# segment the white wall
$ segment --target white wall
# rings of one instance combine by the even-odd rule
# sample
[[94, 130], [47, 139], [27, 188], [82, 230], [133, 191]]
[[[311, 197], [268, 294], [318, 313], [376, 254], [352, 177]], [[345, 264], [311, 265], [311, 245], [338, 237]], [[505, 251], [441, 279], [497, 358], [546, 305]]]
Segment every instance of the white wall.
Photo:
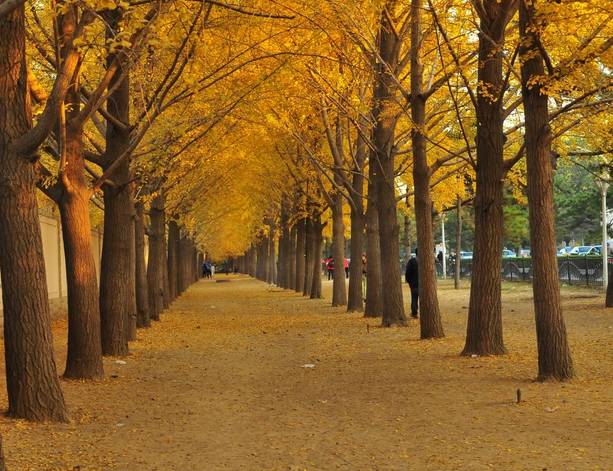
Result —
[[[46, 270], [47, 284], [50, 300], [62, 298], [67, 296], [65, 264], [63, 242], [59, 217], [47, 211], [43, 215], [41, 210], [40, 220], [43, 248]], [[102, 250], [102, 230], [94, 229], [91, 234], [92, 242], [92, 249], [99, 279], [101, 254]], [[0, 296], [0, 309], [2, 305], [2, 300]], [[0, 293], [1, 295], [1, 283], [0, 285]]]

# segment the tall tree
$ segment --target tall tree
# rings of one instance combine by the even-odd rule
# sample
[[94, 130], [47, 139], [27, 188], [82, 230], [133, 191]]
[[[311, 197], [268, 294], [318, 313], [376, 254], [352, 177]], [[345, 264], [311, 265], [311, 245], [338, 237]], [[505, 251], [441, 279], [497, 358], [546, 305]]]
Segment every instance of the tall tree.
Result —
[[382, 326], [406, 325], [406, 318], [404, 310], [400, 270], [399, 231], [396, 208], [394, 139], [398, 113], [395, 109], [395, 96], [397, 88], [397, 82], [395, 78], [398, 69], [401, 40], [394, 17], [397, 7], [397, 0], [386, 0], [382, 10], [377, 40], [378, 54], [375, 76], [375, 87], [372, 113], [375, 124], [373, 132], [374, 158], [370, 163], [375, 169], [374, 174], [377, 196], [377, 204], [382, 272], [385, 276], [385, 299], [382, 306]]
[[506, 352], [503, 340], [501, 308], [501, 264], [503, 217], [503, 189], [504, 173], [503, 150], [505, 138], [503, 127], [504, 118], [503, 95], [505, 85], [502, 68], [506, 26], [517, 10], [517, 0], [502, 0], [498, 2], [474, 2], [479, 18], [478, 85], [476, 101], [477, 127], [477, 154], [475, 208], [475, 240], [466, 342], [462, 354], [469, 355], [502, 354]]
[[574, 370], [563, 317], [560, 295], [553, 198], [553, 172], [551, 154], [551, 144], [552, 138], [549, 123], [548, 98], [543, 89], [542, 82], [546, 77], [542, 50], [541, 33], [544, 26], [536, 13], [536, 0], [521, 0], [519, 8], [520, 47], [522, 90], [525, 119], [525, 138], [531, 247], [532, 251], [533, 286], [538, 353], [538, 379], [543, 380], [551, 379], [567, 380], [573, 377]]
[[430, 255], [434, 253], [434, 246], [432, 214], [432, 204], [430, 192], [430, 182], [431, 170], [428, 165], [426, 150], [426, 102], [429, 95], [424, 93], [423, 80], [423, 65], [421, 60], [422, 22], [423, 0], [411, 0], [411, 116], [413, 121], [412, 138], [413, 168], [413, 178], [415, 186], [414, 201], [417, 226], [417, 239], [419, 251], [419, 291], [420, 335], [422, 339], [443, 337], [444, 336], [436, 288], [436, 274], [435, 259]]
[[[35, 193], [37, 149], [55, 125], [72, 76], [78, 64], [78, 53], [73, 44], [90, 18], [82, 18], [72, 36], [70, 45], [65, 48], [63, 63], [43, 113], [33, 128], [25, 48], [25, 25], [23, 3], [0, 12], [0, 246], [0, 270], [2, 281], [5, 356], [9, 410], [9, 415], [32, 420], [67, 421], [67, 413], [57, 374], [53, 353], [48, 297], [37, 202]], [[7, 4], [6, 0], [0, 6]]]

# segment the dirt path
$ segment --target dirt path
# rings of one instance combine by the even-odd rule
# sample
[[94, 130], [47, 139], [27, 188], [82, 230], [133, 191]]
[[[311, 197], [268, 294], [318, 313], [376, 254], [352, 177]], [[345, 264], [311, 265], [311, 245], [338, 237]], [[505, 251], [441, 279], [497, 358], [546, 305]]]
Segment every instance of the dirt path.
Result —
[[[0, 426], [11, 470], [224, 470], [489, 470], [613, 470], [612, 370], [613, 316], [600, 307], [601, 300], [577, 291], [565, 294], [566, 315], [579, 378], [568, 385], [532, 383], [536, 370], [534, 332], [529, 287], [518, 285], [505, 289], [505, 334], [509, 355], [499, 358], [458, 358], [463, 342], [468, 291], [455, 292], [443, 284], [440, 290], [447, 338], [438, 342], [419, 341], [416, 322], [403, 329], [379, 329], [376, 322], [329, 307], [329, 301], [311, 301], [252, 280], [234, 278], [228, 283], [201, 282], [190, 289], [153, 328], [140, 332], [125, 365], [105, 359], [107, 379], [97, 383], [63, 382], [73, 422], [66, 425], [34, 425], [0, 418]], [[65, 324], [56, 325], [58, 364], [62, 365]], [[525, 403], [513, 404], [517, 388], [521, 388]], [[7, 407], [3, 384], [0, 407]]]

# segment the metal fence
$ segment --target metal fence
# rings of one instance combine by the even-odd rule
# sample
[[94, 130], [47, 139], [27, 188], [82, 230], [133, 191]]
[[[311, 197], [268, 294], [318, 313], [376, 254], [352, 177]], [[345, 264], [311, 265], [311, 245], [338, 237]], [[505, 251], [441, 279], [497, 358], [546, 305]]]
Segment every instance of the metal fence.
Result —
[[[602, 286], [603, 282], [602, 257], [595, 255], [589, 256], [569, 256], [557, 258], [560, 282], [569, 285]], [[509, 281], [532, 281], [532, 258], [504, 258], [502, 262], [501, 274], [503, 279]], [[472, 273], [473, 260], [461, 260], [460, 267], [460, 273], [462, 278], [470, 278]], [[453, 277], [455, 268], [453, 259], [447, 262], [447, 277]], [[442, 265], [437, 259], [436, 266], [438, 276], [442, 278]], [[610, 274], [612, 267], [611, 260], [609, 260], [608, 267]]]

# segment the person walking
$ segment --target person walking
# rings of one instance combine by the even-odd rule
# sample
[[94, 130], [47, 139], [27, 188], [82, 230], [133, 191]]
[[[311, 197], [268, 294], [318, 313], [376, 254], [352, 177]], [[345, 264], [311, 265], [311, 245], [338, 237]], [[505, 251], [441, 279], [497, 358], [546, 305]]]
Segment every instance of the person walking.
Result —
[[411, 293], [411, 317], [416, 318], [418, 317], [418, 286], [419, 282], [418, 271], [417, 248], [415, 251], [415, 257], [413, 257], [408, 261], [405, 274], [405, 280], [409, 285]]
[[333, 279], [334, 275], [334, 257], [330, 257], [326, 260], [327, 278], [328, 281]]

